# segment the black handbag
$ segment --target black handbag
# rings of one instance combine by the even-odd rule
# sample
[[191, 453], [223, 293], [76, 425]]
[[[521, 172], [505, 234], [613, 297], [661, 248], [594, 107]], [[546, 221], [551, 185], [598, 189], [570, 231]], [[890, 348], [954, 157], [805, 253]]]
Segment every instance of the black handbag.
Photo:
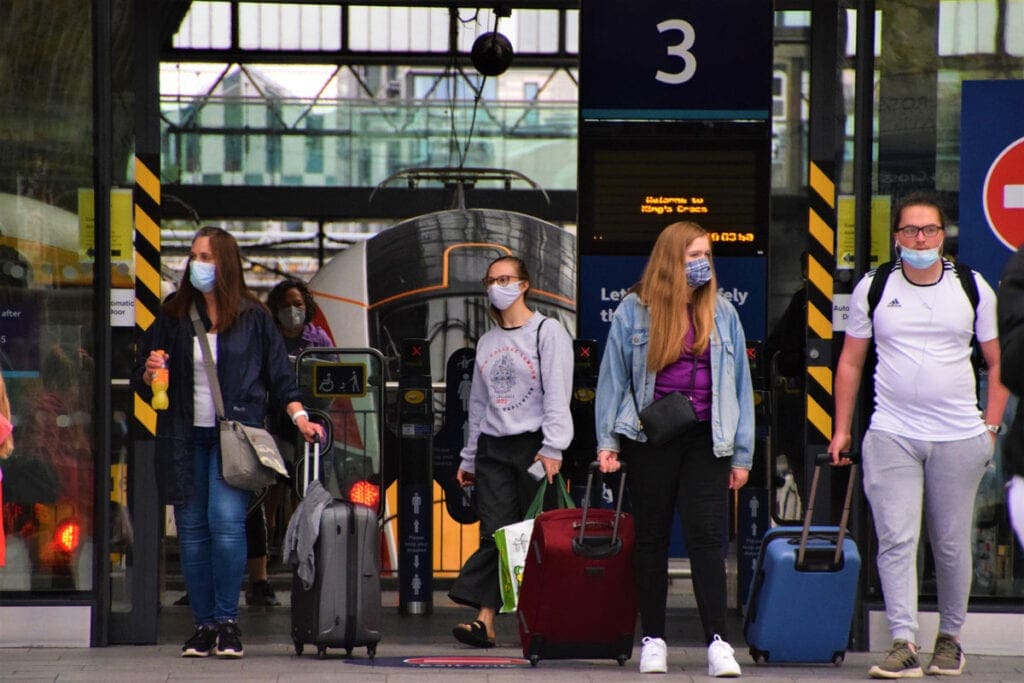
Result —
[[[636, 397], [631, 369], [626, 362], [623, 354], [624, 364], [629, 377], [631, 395], [638, 414], [641, 429], [647, 437], [647, 441], [653, 445], [659, 446], [683, 434], [697, 424], [698, 420], [689, 397], [681, 392], [675, 391], [664, 396], [640, 410]], [[696, 363], [691, 376], [691, 384], [695, 386]]]
[[641, 428], [647, 436], [649, 442], [654, 445], [661, 445], [684, 433], [694, 426], [698, 421], [689, 398], [681, 392], [676, 391], [668, 394], [650, 404], [638, 413]]

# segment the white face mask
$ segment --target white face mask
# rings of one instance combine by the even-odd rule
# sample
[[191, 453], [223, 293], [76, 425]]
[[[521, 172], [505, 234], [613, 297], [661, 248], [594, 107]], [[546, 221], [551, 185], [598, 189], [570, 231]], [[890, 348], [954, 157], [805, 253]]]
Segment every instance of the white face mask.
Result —
[[490, 302], [496, 308], [501, 311], [507, 310], [521, 295], [521, 291], [518, 282], [514, 282], [504, 286], [493, 284], [487, 288], [487, 295]]
[[287, 306], [278, 311], [277, 316], [280, 323], [287, 329], [294, 329], [303, 325], [305, 317], [305, 311], [301, 307], [295, 306]]

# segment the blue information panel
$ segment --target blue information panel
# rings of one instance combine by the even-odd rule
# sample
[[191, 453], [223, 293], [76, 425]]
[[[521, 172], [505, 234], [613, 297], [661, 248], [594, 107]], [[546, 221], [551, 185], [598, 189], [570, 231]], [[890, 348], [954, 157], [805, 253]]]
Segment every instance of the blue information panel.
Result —
[[[597, 339], [599, 348], [603, 350], [614, 311], [618, 304], [627, 295], [627, 290], [639, 281], [647, 260], [647, 256], [580, 256], [580, 294], [578, 300], [578, 326], [580, 338]], [[732, 302], [739, 313], [747, 340], [764, 340], [766, 326], [766, 297], [764, 285], [767, 273], [766, 257], [715, 257], [714, 262], [720, 293]]]
[[962, 86], [958, 257], [985, 277], [986, 281], [995, 288], [1010, 255], [1024, 240], [1024, 118], [1016, 114], [1024, 110], [1024, 80], [1006, 81], [965, 81]]
[[768, 119], [771, 111], [772, 43], [773, 6], [768, 0], [587, 0], [581, 4], [580, 106], [583, 119]]

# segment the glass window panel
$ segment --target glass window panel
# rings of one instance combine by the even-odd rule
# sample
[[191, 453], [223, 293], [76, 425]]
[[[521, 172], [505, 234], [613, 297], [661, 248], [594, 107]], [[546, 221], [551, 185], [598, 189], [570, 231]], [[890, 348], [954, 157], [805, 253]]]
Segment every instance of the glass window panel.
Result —
[[279, 6], [274, 6], [260, 5], [258, 11], [258, 33], [259, 37], [257, 47], [261, 47], [265, 49], [281, 49], [278, 17], [280, 8]]
[[565, 33], [566, 31], [566, 50], [570, 53], [578, 53], [579, 49], [579, 10], [571, 10], [566, 13]]
[[[846, 53], [847, 57], [852, 57], [856, 55], [856, 48], [857, 10], [846, 10], [848, 28], [846, 38]], [[877, 57], [881, 54], [881, 43], [883, 14], [880, 10], [875, 12], [875, 29], [874, 56]]]
[[1018, 57], [1024, 56], [1024, 0], [1007, 0], [1006, 15], [1004, 38], [1007, 54]]
[[300, 7], [288, 5], [278, 5], [278, 21], [280, 33], [280, 45], [282, 49], [292, 50], [304, 48], [311, 48], [315, 46], [316, 37], [312, 36], [309, 41], [303, 40], [304, 37], [301, 32], [302, 26], [300, 19]]
[[[540, 13], [536, 11], [526, 10], [521, 10], [513, 13], [512, 17], [515, 28], [517, 51], [531, 53], [540, 52], [542, 24]], [[508, 36], [507, 26], [499, 24], [498, 31]], [[557, 26], [557, 14], [554, 18]]]
[[408, 49], [412, 51], [438, 51], [439, 42], [437, 38], [447, 35], [447, 25], [436, 28], [430, 23], [440, 17], [436, 13], [432, 13], [429, 9], [412, 9], [410, 16], [410, 22], [414, 28], [410, 31], [408, 45]]
[[[459, 8], [460, 21], [459, 25], [458, 50], [469, 53], [476, 38], [481, 34], [491, 31], [494, 24], [494, 15], [492, 10], [470, 8]], [[509, 38], [513, 46], [517, 45], [516, 38], [517, 32], [513, 23], [506, 18], [499, 27], [500, 31]]]
[[998, 11], [996, 0], [960, 0], [955, 2], [948, 0], [941, 0], [939, 8], [939, 39], [938, 54], [943, 55], [989, 54], [995, 53], [996, 27]]
[[337, 6], [267, 3], [240, 3], [239, 8], [239, 44], [243, 49], [332, 50], [340, 49], [341, 8]]
[[230, 2], [213, 2], [197, 1], [192, 4], [172, 42], [174, 47], [187, 48], [230, 48], [231, 21]]
[[[94, 483], [93, 402], [95, 355], [93, 332], [93, 246], [81, 232], [82, 218], [95, 215], [93, 125], [92, 3], [62, 3], [50, 21], [21, 21], [38, 7], [6, 2], [4, 14], [8, 20], [2, 50], [5, 66], [0, 92], [4, 129], [0, 164], [0, 362], [14, 426], [14, 449], [3, 463], [3, 526], [6, 538], [6, 564], [0, 568], [0, 591], [43, 594], [93, 590]], [[123, 272], [122, 254], [111, 263], [114, 274]], [[114, 213], [130, 224], [130, 199], [127, 216], [115, 208]]]
[[380, 7], [351, 6], [349, 10], [348, 38], [351, 49], [376, 51], [399, 52], [412, 50], [438, 52], [447, 50], [448, 40], [448, 11], [444, 8]]

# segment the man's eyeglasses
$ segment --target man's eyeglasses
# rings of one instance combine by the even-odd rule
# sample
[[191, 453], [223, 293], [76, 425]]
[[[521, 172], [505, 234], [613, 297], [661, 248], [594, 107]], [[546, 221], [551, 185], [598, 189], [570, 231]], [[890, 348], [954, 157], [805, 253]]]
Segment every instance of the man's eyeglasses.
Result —
[[895, 232], [899, 233], [904, 237], [910, 239], [916, 238], [919, 233], [923, 233], [927, 237], [933, 237], [938, 234], [939, 231], [944, 229], [940, 226], [932, 224], [931, 225], [919, 226], [904, 226], [896, 229]]
[[518, 276], [502, 275], [495, 278], [486, 277], [482, 278], [482, 282], [485, 287], [489, 287], [493, 284], [497, 284], [504, 287], [513, 282], [521, 280]]

